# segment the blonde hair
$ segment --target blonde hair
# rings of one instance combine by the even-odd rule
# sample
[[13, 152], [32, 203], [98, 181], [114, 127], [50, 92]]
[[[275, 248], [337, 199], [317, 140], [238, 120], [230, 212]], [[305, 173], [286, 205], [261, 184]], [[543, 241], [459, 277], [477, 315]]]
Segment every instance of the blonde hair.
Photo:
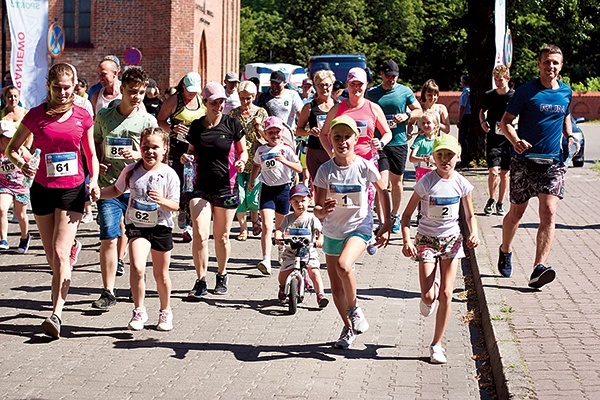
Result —
[[427, 117], [434, 123], [433, 136], [438, 136], [440, 131], [440, 117], [438, 113], [431, 109], [427, 109], [429, 110], [424, 111], [422, 117], [420, 118]]
[[253, 82], [249, 81], [241, 81], [238, 87], [238, 93], [245, 92], [255, 95], [257, 94], [257, 88], [255, 84]]
[[313, 79], [315, 86], [319, 85], [322, 81], [330, 77], [332, 84], [336, 81], [334, 72], [330, 70], [319, 70], [314, 74]]
[[50, 103], [52, 98], [51, 89], [53, 82], [57, 82], [62, 76], [70, 76], [72, 81], [73, 89], [77, 83], [77, 74], [75, 69], [72, 65], [65, 63], [58, 63], [51, 67], [48, 73], [47, 82], [46, 114], [51, 116], [64, 113], [68, 111], [73, 107], [75, 96], [75, 90], [69, 99], [68, 103], [51, 108]]
[[[162, 161], [163, 164], [168, 164], [168, 160], [170, 144], [170, 140], [169, 133], [163, 129], [159, 127], [150, 127], [143, 130], [140, 135], [140, 145], [146, 137], [155, 135], [161, 137], [161, 138], [166, 149]], [[125, 182], [126, 180], [126, 188], [130, 188], [129, 182], [132, 175], [134, 171], [143, 165], [143, 157], [138, 160], [133, 168], [127, 172]]]

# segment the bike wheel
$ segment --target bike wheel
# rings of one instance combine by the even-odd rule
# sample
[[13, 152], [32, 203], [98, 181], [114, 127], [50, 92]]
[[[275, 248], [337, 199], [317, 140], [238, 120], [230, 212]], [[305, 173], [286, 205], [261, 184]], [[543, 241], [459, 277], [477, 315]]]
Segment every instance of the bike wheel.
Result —
[[298, 298], [298, 294], [299, 284], [298, 277], [294, 277], [291, 281], [290, 283], [289, 302], [289, 312], [292, 316], [293, 315], [295, 314], [297, 310]]

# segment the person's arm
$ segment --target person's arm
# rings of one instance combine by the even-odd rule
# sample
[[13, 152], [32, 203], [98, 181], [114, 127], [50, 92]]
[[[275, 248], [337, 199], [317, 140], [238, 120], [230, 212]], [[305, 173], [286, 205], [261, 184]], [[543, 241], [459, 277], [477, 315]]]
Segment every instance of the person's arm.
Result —
[[409, 257], [414, 257], [417, 255], [417, 251], [413, 241], [410, 236], [410, 224], [412, 215], [417, 207], [421, 199], [417, 193], [414, 191], [402, 215], [401, 220], [401, 224], [403, 243], [403, 247], [402, 252], [404, 256]]
[[246, 139], [243, 135], [240, 140], [235, 144], [237, 153], [237, 159], [234, 164], [236, 169], [238, 173], [242, 173], [248, 160], [248, 154], [247, 150]]
[[173, 212], [179, 210], [179, 202], [171, 199], [165, 198], [160, 191], [156, 190], [149, 190], [148, 195], [153, 202], [154, 202], [164, 209]]
[[298, 121], [295, 133], [296, 136], [304, 136], [311, 135], [318, 136], [318, 133], [314, 135], [313, 131], [319, 128], [314, 128], [310, 129], [310, 131], [306, 129], [308, 122], [310, 114], [310, 103], [306, 103], [303, 107], [298, 117]]
[[490, 126], [487, 120], [486, 114], [484, 109], [480, 109], [479, 112], [479, 119], [482, 130], [486, 133], [488, 133], [490, 130]]
[[5, 150], [5, 153], [8, 159], [17, 167], [22, 170], [24, 175], [30, 177], [34, 176], [36, 171], [29, 168], [27, 164], [28, 160], [21, 156], [19, 150], [26, 140], [31, 133], [27, 127], [21, 123], [17, 129], [13, 137], [9, 142]]
[[99, 162], [96, 155], [94, 139], [93, 138], [93, 126], [84, 132], [82, 140], [83, 151], [86, 157], [88, 170], [90, 175], [90, 182], [88, 186], [91, 200], [96, 201], [100, 196], [100, 189], [98, 185], [98, 178], [100, 171]]
[[107, 199], [114, 198], [119, 196], [123, 193], [117, 189], [115, 185], [112, 185], [101, 189], [100, 194], [100, 199]]
[[319, 138], [322, 145], [330, 157], [333, 155], [331, 143], [329, 139], [329, 135], [331, 122], [336, 116], [340, 103], [337, 103], [328, 113], [326, 119], [320, 133]]
[[379, 150], [389, 143], [392, 139], [392, 133], [383, 111], [381, 107], [377, 104], [373, 102], [373, 109], [375, 113], [376, 119], [376, 127], [380, 132], [382, 136], [379, 140], [380, 146], [377, 146], [377, 140], [374, 140], [375, 149]]
[[417, 120], [421, 118], [423, 114], [423, 111], [421, 106], [419, 102], [415, 100], [414, 102], [408, 105], [408, 107], [410, 110], [410, 116], [406, 122], [406, 126], [415, 124]]
[[573, 154], [575, 155], [580, 152], [581, 147], [581, 143], [577, 140], [573, 134], [573, 130], [571, 117], [569, 113], [565, 118], [564, 120], [563, 127], [563, 134], [567, 137], [569, 146], [573, 143], [577, 144], [576, 145], [576, 152]]
[[251, 171], [249, 180], [247, 185], [248, 187], [248, 191], [252, 191], [254, 187], [254, 183], [260, 171], [260, 165], [254, 162], [253, 161], [253, 165]]
[[100, 89], [93, 93], [91, 98], [90, 101], [91, 102], [94, 113], [94, 115], [96, 115], [98, 110], [96, 110], [96, 106], [98, 97], [101, 90], [102, 89]]
[[163, 104], [160, 109], [157, 119], [159, 127], [160, 127], [167, 132], [171, 132], [171, 126], [169, 121], [168, 121], [170, 117], [174, 111], [177, 104], [177, 94], [168, 98]]
[[517, 132], [512, 124], [512, 122], [516, 116], [507, 112], [505, 112], [500, 122], [500, 128], [505, 136], [510, 141], [514, 148], [516, 153], [521, 154], [533, 146], [528, 142], [519, 138]]
[[440, 131], [445, 132], [443, 133], [449, 134], [450, 132], [450, 124], [448, 111], [445, 105], [441, 104], [439, 104], [440, 110]]
[[429, 156], [417, 156], [418, 148], [416, 147], [410, 149], [409, 160], [409, 162], [415, 163], [422, 162], [429, 162], [429, 161], [431, 157]]
[[325, 219], [335, 208], [337, 204], [336, 200], [331, 198], [327, 198], [327, 189], [316, 186], [315, 204], [313, 211], [314, 215], [321, 220]]
[[[280, 162], [285, 166], [286, 166], [294, 171], [294, 172], [301, 173], [303, 168], [300, 162], [289, 159], [284, 156], [285, 155], [278, 154], [274, 159]], [[288, 151], [289, 156], [292, 156], [292, 153], [295, 159], [297, 159], [292, 149], [289, 149], [289, 153]]]
[[473, 207], [472, 196], [472, 192], [470, 192], [462, 198], [462, 203], [465, 214], [465, 219], [469, 228], [469, 236], [466, 242], [467, 247], [472, 248], [477, 247], [479, 243], [478, 232], [478, 228], [477, 221], [474, 214]]

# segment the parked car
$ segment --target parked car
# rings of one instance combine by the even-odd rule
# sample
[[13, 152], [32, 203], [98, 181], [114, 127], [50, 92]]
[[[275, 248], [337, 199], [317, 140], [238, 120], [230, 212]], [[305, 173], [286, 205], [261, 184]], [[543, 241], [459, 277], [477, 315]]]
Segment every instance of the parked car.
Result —
[[[572, 167], [583, 167], [585, 160], [585, 137], [583, 132], [578, 124], [585, 122], [585, 118], [581, 117], [575, 119], [571, 114], [571, 118], [573, 135], [580, 143], [580, 150], [572, 159]], [[564, 154], [568, 154], [568, 139], [563, 135], [562, 146]]]
[[330, 70], [334, 72], [336, 79], [345, 83], [348, 72], [352, 67], [359, 67], [366, 70], [369, 81], [371, 80], [372, 74], [370, 70], [367, 66], [367, 62], [366, 57], [362, 54], [329, 54], [325, 55], [311, 56], [308, 61], [308, 73], [311, 78], [318, 70]]
[[287, 82], [294, 88], [300, 88], [302, 81], [308, 77], [305, 69], [298, 65], [282, 63], [248, 63], [245, 67], [242, 77], [243, 80], [247, 80], [253, 77], [258, 78], [260, 82], [259, 93], [267, 91], [270, 87], [270, 76], [273, 71], [281, 71], [285, 74]]

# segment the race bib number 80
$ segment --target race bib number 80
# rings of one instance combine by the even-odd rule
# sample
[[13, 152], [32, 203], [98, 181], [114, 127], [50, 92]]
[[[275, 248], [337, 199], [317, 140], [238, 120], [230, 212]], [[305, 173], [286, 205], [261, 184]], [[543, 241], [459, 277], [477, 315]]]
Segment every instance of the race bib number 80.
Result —
[[78, 167], [77, 152], [66, 152], [64, 153], [50, 153], [45, 155], [46, 168], [47, 172], [47, 177], [54, 177], [73, 176], [78, 174]]

